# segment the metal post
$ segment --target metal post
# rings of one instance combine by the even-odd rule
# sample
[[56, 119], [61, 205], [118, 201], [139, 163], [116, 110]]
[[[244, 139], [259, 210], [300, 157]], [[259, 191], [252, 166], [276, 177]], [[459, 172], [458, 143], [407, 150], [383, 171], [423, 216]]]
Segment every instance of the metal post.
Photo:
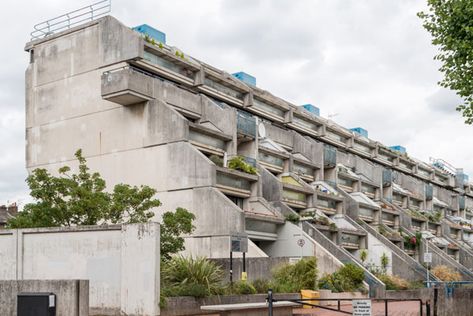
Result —
[[423, 304], [421, 299], [420, 301], [420, 315], [422, 316], [423, 314]]
[[268, 299], [267, 297], [268, 303], [268, 314], [269, 316], [273, 316], [273, 294], [272, 289], [269, 289], [268, 292]]
[[233, 282], [233, 255], [231, 250], [230, 252], [230, 283], [232, 286]]
[[437, 309], [438, 293], [438, 288], [434, 288], [434, 307], [433, 316], [437, 316]]
[[[425, 263], [427, 264], [426, 274], [427, 272], [426, 280], [427, 278], [427, 288], [430, 288], [430, 284], [429, 267], [430, 267], [429, 263]], [[426, 237], [425, 241], [426, 239], [426, 253], [428, 253], [428, 240]], [[424, 257], [425, 259], [425, 254]]]
[[243, 272], [246, 272], [246, 254], [247, 253], [243, 252]]
[[389, 300], [385, 299], [385, 316], [388, 316], [388, 301]]

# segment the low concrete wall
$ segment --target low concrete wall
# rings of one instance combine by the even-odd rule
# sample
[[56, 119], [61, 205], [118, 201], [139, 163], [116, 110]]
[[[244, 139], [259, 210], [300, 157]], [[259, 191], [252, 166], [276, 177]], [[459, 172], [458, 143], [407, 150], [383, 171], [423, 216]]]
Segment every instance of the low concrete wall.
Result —
[[[271, 271], [276, 267], [289, 262], [289, 257], [265, 257], [261, 258], [246, 258], [246, 269], [249, 282], [259, 279], [264, 279], [268, 280], [271, 279]], [[241, 273], [243, 270], [243, 262], [242, 258], [233, 258], [233, 280], [236, 281], [241, 279]], [[215, 262], [221, 267], [225, 274], [225, 280], [229, 280], [230, 276], [230, 259], [211, 259]]]
[[[330, 290], [318, 290], [321, 299], [368, 299], [369, 297], [368, 293], [354, 292], [350, 292], [334, 293]], [[321, 301], [318, 303], [322, 306], [333, 306], [338, 304], [338, 302], [336, 301]], [[341, 301], [340, 304], [343, 305], [350, 305], [353, 303], [350, 301]]]
[[[161, 310], [161, 316], [179, 316], [202, 315], [216, 314], [208, 311], [202, 311], [199, 306], [208, 305], [235, 304], [242, 303], [260, 303], [266, 301], [267, 294], [258, 294], [254, 295], [240, 295], [216, 296], [199, 299], [192, 297], [174, 297], [168, 298], [166, 307]], [[274, 299], [300, 299], [300, 294], [296, 293], [291, 293], [287, 294], [274, 294]]]
[[160, 257], [159, 224], [155, 223], [142, 224], [103, 226], [84, 226], [80, 227], [4, 230], [0, 230], [0, 280], [58, 280], [85, 279], [90, 281], [89, 294], [90, 315], [159, 315]]
[[56, 316], [88, 316], [89, 300], [89, 280], [22, 280], [18, 281], [14, 280], [8, 281], [0, 281], [0, 315], [5, 316], [17, 316], [17, 294], [24, 292], [47, 292], [56, 294]]
[[431, 315], [435, 315], [434, 311], [436, 308], [438, 316], [458, 315], [465, 316], [473, 315], [473, 307], [471, 303], [473, 302], [473, 288], [454, 288], [451, 296], [448, 296], [444, 288], [437, 289], [437, 302], [435, 305], [435, 289], [431, 288], [430, 289], [424, 288], [424, 289], [404, 291], [386, 291], [386, 298], [399, 299], [422, 299], [424, 305], [427, 300], [430, 300], [431, 308]]

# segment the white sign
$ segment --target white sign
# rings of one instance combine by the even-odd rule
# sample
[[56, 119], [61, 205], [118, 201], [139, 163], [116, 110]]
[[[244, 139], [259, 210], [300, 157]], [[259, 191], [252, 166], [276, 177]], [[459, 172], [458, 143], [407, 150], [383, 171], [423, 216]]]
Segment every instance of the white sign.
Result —
[[297, 244], [301, 247], [303, 247], [305, 244], [305, 240], [303, 239], [298, 239]]
[[432, 261], [432, 253], [424, 253], [424, 262], [427, 263], [431, 263]]
[[49, 294], [49, 307], [55, 307], [55, 295], [51, 294], [50, 296]]
[[353, 316], [371, 316], [371, 300], [353, 300], [352, 302], [353, 312]]

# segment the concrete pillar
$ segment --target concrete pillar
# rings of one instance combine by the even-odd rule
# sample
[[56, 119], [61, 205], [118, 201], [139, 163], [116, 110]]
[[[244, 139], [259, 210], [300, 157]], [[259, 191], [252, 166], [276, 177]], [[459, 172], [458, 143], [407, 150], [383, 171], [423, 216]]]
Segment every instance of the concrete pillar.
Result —
[[121, 252], [121, 313], [128, 315], [133, 315], [154, 316], [160, 314], [159, 306], [160, 290], [160, 228], [158, 223], [148, 223], [144, 224], [140, 224], [122, 225], [121, 240], [122, 245]]

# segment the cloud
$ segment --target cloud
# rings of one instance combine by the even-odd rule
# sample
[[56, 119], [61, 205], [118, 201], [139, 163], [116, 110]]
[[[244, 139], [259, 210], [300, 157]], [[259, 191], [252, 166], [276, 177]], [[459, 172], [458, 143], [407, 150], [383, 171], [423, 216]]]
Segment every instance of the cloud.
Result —
[[442, 88], [439, 88], [438, 90], [426, 98], [427, 105], [431, 110], [440, 112], [443, 115], [450, 115], [454, 114], [458, 115], [458, 113], [452, 111], [452, 109], [455, 109], [458, 105], [462, 104], [462, 98], [460, 97], [454, 92], [450, 90]]
[[[135, 3], [124, 0], [113, 0], [113, 15], [127, 25], [132, 26], [147, 23], [165, 32], [169, 43], [178, 47], [190, 55], [229, 72], [245, 71], [256, 76], [259, 86], [295, 104], [313, 103], [321, 108], [322, 115], [338, 113], [333, 119], [347, 127], [361, 126], [368, 129], [371, 137], [388, 145], [404, 145], [412, 156], [428, 161], [429, 157], [443, 158], [457, 167], [464, 167], [473, 178], [473, 147], [469, 146], [473, 127], [464, 125], [459, 113], [454, 110], [457, 100], [454, 94], [438, 87], [437, 82], [441, 79], [438, 62], [433, 60], [436, 50], [416, 14], [425, 7], [425, 0], [246, 0], [166, 1], [145, 0]], [[3, 150], [0, 154], [0, 200], [24, 192], [24, 73], [29, 59], [23, 48], [33, 24], [81, 6], [91, 4], [89, 0], [72, 1], [60, 0], [37, 2], [21, 0], [10, 5], [9, 10], [1, 10], [0, 16], [5, 25], [16, 25], [2, 36], [4, 47], [0, 52], [2, 60], [7, 60], [0, 74], [0, 118], [1, 129], [0, 142]], [[18, 20], [29, 22], [17, 24]]]

